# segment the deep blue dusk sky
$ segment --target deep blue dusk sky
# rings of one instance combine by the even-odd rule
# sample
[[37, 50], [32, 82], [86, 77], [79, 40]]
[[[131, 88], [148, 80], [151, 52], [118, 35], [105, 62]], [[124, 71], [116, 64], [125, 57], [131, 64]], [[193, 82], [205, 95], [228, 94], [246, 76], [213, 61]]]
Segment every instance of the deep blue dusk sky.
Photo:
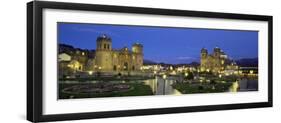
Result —
[[73, 46], [77, 48], [88, 49], [96, 49], [96, 40], [99, 35], [106, 34], [112, 38], [112, 48], [119, 49], [125, 46], [131, 48], [132, 44], [137, 42], [143, 44], [144, 48], [144, 59], [152, 60], [156, 62], [175, 63], [188, 63], [194, 61], [199, 61], [200, 57], [200, 51], [203, 47], [207, 49], [209, 53], [213, 53], [213, 48], [219, 47], [230, 57], [234, 59], [247, 58], [251, 58], [258, 57], [258, 32], [256, 31], [221, 30], [203, 29], [181, 28], [152, 27], [142, 26], [130, 26], [110, 25], [90, 24], [58, 23], [58, 37], [59, 43], [68, 44]]

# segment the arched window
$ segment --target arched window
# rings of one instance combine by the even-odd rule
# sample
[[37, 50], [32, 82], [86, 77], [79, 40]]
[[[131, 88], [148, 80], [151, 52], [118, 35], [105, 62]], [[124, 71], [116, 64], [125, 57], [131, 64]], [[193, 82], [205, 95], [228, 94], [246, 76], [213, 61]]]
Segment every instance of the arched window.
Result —
[[128, 70], [128, 63], [126, 61], [124, 64], [124, 70]]
[[106, 44], [104, 44], [104, 49], [106, 49]]
[[116, 71], [117, 69], [116, 65], [114, 65], [113, 70]]

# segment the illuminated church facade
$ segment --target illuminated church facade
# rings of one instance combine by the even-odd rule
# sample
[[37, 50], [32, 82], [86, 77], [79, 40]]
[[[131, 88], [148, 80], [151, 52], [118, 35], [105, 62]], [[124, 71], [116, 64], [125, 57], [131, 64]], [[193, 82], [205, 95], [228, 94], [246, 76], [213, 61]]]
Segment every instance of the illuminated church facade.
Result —
[[73, 47], [69, 45], [60, 45], [59, 50], [60, 53], [58, 57], [59, 65], [59, 70], [61, 75], [71, 75], [75, 73], [80, 73], [87, 72], [91, 73], [95, 72], [112, 73], [116, 74], [117, 73], [121, 73], [136, 72], [140, 71], [143, 64], [143, 45], [138, 43], [133, 43], [131, 51], [126, 47], [119, 49], [112, 49], [112, 41], [110, 37], [106, 35], [102, 35], [97, 38], [96, 43], [96, 50], [85, 50]]
[[204, 48], [201, 49], [201, 53], [200, 68], [201, 71], [210, 71], [216, 73], [224, 70], [227, 64], [228, 59], [227, 56], [220, 48], [216, 47], [215, 49], [214, 47], [214, 50], [212, 54], [208, 54], [208, 50]]
[[105, 35], [101, 35], [103, 36], [98, 37], [96, 41], [96, 46], [95, 57], [92, 61], [94, 71], [106, 72], [119, 71], [139, 71], [141, 68], [143, 64], [143, 45], [136, 43], [132, 45], [132, 49], [130, 50], [126, 47], [119, 49], [113, 49], [112, 46], [112, 42], [111, 38]]

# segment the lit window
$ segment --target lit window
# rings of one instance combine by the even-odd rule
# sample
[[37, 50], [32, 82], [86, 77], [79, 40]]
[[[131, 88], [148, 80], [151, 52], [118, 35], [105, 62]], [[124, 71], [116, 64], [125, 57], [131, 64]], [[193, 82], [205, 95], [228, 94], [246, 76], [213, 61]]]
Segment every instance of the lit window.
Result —
[[250, 70], [250, 74], [253, 74], [255, 72], [252, 70]]

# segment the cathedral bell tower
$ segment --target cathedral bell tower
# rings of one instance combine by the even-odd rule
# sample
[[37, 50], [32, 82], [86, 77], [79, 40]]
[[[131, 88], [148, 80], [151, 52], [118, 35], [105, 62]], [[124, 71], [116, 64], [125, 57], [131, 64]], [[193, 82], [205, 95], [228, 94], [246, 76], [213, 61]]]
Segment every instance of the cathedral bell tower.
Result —
[[96, 45], [97, 43], [96, 48], [98, 50], [111, 50], [112, 43], [111, 38], [104, 34], [103, 35], [98, 37], [96, 41]]
[[208, 53], [207, 49], [203, 48], [201, 50], [201, 59], [204, 58], [202, 59], [207, 58]]
[[132, 68], [132, 70], [140, 70], [143, 64], [143, 45], [139, 43], [135, 43], [134, 45], [133, 43], [132, 50], [133, 54], [132, 59], [133, 62], [131, 63], [133, 63]]
[[113, 69], [112, 66], [112, 52], [111, 54], [112, 48], [112, 41], [110, 37], [104, 34], [100, 36], [99, 36], [96, 41], [96, 51], [95, 62], [96, 66], [95, 70], [102, 72], [111, 71]]
[[214, 57], [219, 58], [221, 53], [221, 49], [217, 47], [215, 47], [214, 50]]
[[207, 67], [207, 63], [208, 53], [207, 49], [203, 48], [201, 50], [201, 56], [200, 65], [200, 69], [201, 71], [205, 71], [206, 67]]

